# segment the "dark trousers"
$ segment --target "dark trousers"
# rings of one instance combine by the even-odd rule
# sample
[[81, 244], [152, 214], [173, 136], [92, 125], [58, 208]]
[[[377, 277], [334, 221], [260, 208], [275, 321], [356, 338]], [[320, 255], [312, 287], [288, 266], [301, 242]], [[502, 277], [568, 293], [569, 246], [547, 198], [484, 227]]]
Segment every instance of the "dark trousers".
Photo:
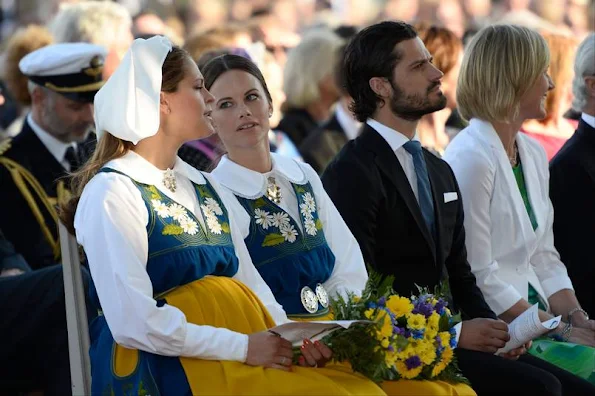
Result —
[[[0, 278], [0, 395], [13, 394], [35, 390], [43, 390], [45, 396], [71, 394], [71, 388], [64, 290], [62, 266], [58, 265], [10, 277]], [[89, 279], [88, 271], [82, 270], [86, 289]]]
[[470, 381], [474, 390], [481, 396], [487, 395], [502, 396], [512, 396], [516, 395], [523, 396], [563, 396], [595, 395], [595, 386], [587, 381], [553, 365], [542, 359], [529, 355], [524, 355], [515, 361], [506, 359], [490, 354], [457, 348], [455, 351], [459, 366], [463, 373]]

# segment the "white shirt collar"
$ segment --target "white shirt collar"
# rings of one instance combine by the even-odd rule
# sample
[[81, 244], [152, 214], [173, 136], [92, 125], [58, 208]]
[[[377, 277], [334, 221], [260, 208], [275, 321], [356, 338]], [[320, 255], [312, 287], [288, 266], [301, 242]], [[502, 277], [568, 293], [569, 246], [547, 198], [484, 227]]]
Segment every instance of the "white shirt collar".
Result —
[[[216, 168], [212, 173], [219, 183], [232, 191], [236, 194], [250, 199], [254, 199], [261, 196], [265, 193], [267, 185], [267, 179], [266, 175], [246, 168], [230, 160], [227, 155], [224, 155]], [[272, 173], [279, 175], [296, 184], [306, 184], [307, 178], [300, 166], [294, 159], [273, 153], [271, 153], [272, 163]]]
[[595, 116], [587, 114], [583, 112], [582, 115], [582, 120], [584, 121], [593, 128], [595, 128]]
[[348, 139], [351, 140], [355, 139], [358, 136], [361, 125], [361, 123], [353, 118], [353, 116], [345, 109], [341, 102], [336, 104], [335, 113], [338, 122], [343, 129]]
[[64, 166], [64, 157], [67, 149], [72, 146], [76, 149], [76, 143], [65, 143], [59, 140], [41, 128], [33, 119], [30, 112], [27, 116], [27, 121], [31, 127], [33, 131], [48, 150], [55, 158], [58, 162]]
[[[397, 151], [401, 147], [410, 140], [407, 136], [393, 129], [388, 127], [373, 119], [367, 119], [367, 124], [378, 132], [387, 142], [390, 146], [393, 151]], [[419, 139], [416, 132], [412, 140], [419, 141]]]
[[[105, 166], [106, 167], [122, 172], [136, 181], [142, 183], [152, 185], [161, 186], [165, 170], [159, 169], [144, 158], [133, 151], [129, 151], [128, 153], [121, 157], [108, 162]], [[175, 174], [189, 179], [196, 184], [206, 184], [205, 179], [201, 172], [191, 166], [183, 161], [177, 156], [173, 170]]]

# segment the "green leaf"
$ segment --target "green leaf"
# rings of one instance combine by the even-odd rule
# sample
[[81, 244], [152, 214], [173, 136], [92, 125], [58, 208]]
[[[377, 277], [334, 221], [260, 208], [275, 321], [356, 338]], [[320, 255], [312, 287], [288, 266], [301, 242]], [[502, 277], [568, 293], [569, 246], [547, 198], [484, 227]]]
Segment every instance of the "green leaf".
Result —
[[254, 203], [255, 208], [259, 208], [264, 206], [266, 205], [266, 201], [261, 197], [262, 198], [258, 198]]
[[264, 239], [262, 246], [265, 247], [275, 246], [285, 242], [285, 238], [280, 234], [276, 233], [271, 233], [273, 234], [268, 234]]
[[230, 233], [230, 227], [228, 223], [227, 222], [223, 222], [221, 225], [221, 228], [224, 233]]
[[318, 230], [322, 230], [323, 227], [322, 224], [321, 220], [318, 218], [315, 223], [316, 229]]
[[298, 186], [296, 186], [295, 189], [296, 193], [300, 193], [303, 194], [307, 192], [305, 188]]
[[206, 187], [202, 186], [197, 186], [197, 188], [200, 194], [203, 198], [207, 198], [212, 197], [209, 191]]
[[162, 235], [179, 235], [183, 233], [183, 230], [181, 226], [174, 224], [169, 224], [164, 227], [164, 228], [162, 232]]
[[161, 195], [155, 186], [152, 185], [145, 188], [151, 193], [151, 199], [161, 200]]

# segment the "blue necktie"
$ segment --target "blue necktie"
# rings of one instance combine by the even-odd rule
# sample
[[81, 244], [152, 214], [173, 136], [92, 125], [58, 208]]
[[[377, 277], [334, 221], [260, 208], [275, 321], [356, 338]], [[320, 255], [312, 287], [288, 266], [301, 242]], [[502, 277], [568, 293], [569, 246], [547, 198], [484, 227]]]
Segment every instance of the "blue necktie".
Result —
[[425, 160], [422, 149], [421, 143], [418, 141], [411, 140], [403, 145], [404, 149], [412, 155], [415, 170], [417, 178], [418, 194], [418, 200], [422, 215], [433, 237], [435, 232], [434, 223], [434, 208], [429, 178]]

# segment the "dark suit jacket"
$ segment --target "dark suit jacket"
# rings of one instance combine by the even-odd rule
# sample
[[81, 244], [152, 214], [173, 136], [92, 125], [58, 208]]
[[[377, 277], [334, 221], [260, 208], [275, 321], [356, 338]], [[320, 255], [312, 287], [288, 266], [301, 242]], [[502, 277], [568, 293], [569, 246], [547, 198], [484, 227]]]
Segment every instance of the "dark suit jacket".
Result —
[[554, 209], [554, 222], [553, 226], [555, 246], [560, 254], [562, 262], [566, 265], [578, 299], [583, 308], [588, 312], [591, 317], [595, 317], [595, 254], [593, 248], [593, 239], [595, 231], [595, 130], [581, 119], [575, 133], [550, 162], [550, 196]]
[[[23, 256], [28, 264], [34, 269], [55, 265], [57, 261], [54, 250], [43, 233], [30, 207], [15, 183], [13, 177], [5, 166], [0, 165], [0, 192], [2, 199], [2, 206], [0, 210], [0, 226], [7, 240], [13, 244], [16, 251]], [[10, 159], [26, 169], [35, 179], [46, 194], [52, 198], [56, 198], [58, 181], [66, 176], [65, 170], [44, 145], [30, 127], [29, 123], [25, 121], [22, 131], [11, 141], [11, 146], [2, 156]], [[57, 224], [40, 199], [38, 194], [27, 183], [28, 189], [40, 210], [47, 226], [55, 240], [58, 240]], [[94, 138], [90, 137], [89, 141], [80, 145], [79, 153], [83, 160], [90, 154], [94, 146]], [[63, 180], [64, 186], [68, 189], [68, 180]]]
[[338, 154], [341, 149], [348, 141], [347, 137], [335, 114], [322, 126], [307, 136], [299, 149], [303, 159], [315, 169], [317, 173], [321, 174], [333, 158]]
[[289, 137], [296, 147], [299, 147], [305, 138], [319, 126], [309, 113], [304, 109], [298, 109], [292, 108], [287, 110], [275, 130], [279, 130], [285, 132]]
[[[434, 198], [437, 238], [435, 242], [424, 221], [417, 201], [399, 161], [389, 145], [373, 128], [365, 124], [359, 137], [349, 142], [327, 168], [323, 176], [323, 182], [326, 190], [359, 243], [366, 261], [375, 270], [383, 274], [395, 276], [394, 288], [400, 295], [407, 296], [418, 294], [416, 285], [430, 287], [430, 291], [442, 281], [448, 279], [455, 307], [461, 310], [465, 318], [485, 317], [492, 318], [496, 317], [485, 301], [477, 285], [466, 258], [465, 237], [463, 222], [463, 209], [458, 186], [453, 173], [448, 164], [424, 149], [424, 153]], [[445, 203], [443, 197], [445, 192], [456, 192], [460, 199]]]

